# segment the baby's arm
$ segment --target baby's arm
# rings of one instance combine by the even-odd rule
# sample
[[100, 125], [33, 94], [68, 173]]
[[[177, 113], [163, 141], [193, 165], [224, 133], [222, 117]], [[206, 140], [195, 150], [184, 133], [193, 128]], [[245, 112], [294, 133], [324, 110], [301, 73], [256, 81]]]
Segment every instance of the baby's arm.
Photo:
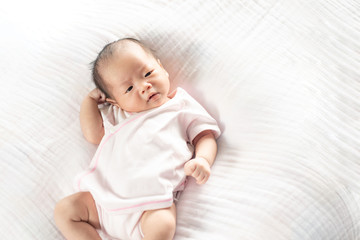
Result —
[[195, 148], [195, 157], [186, 163], [184, 167], [185, 174], [191, 176], [195, 178], [198, 184], [203, 184], [207, 181], [210, 176], [210, 172], [211, 172], [210, 168], [213, 164], [216, 156], [217, 150], [217, 146], [215, 138], [211, 130], [206, 130], [197, 135], [193, 141]]
[[105, 95], [98, 89], [94, 89], [85, 97], [82, 103], [80, 111], [80, 122], [82, 131], [84, 135], [85, 139], [94, 144], [99, 144], [105, 132], [104, 130], [103, 121], [101, 114], [98, 108], [98, 104], [105, 103]]

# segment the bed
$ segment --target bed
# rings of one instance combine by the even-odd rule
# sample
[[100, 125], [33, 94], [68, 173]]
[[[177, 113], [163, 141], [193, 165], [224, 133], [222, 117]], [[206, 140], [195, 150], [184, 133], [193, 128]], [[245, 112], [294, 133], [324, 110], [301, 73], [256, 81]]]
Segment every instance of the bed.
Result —
[[222, 133], [218, 140], [219, 150], [210, 180], [202, 187], [190, 180], [179, 201], [175, 240], [198, 239], [285, 240], [353, 240], [360, 239], [360, 35], [360, 3], [356, 0], [332, 0], [304, 1], [263, 0], [167, 1], [163, 0], [47, 1], [9, 1], [0, 8], [0, 82], [0, 190], [0, 234], [2, 239], [64, 239], [54, 225], [53, 212], [55, 203], [65, 196], [74, 192], [72, 185], [75, 175], [89, 164], [97, 147], [85, 141], [80, 129], [79, 112], [82, 99], [94, 86], [91, 80], [90, 63], [105, 44], [123, 37], [138, 38], [154, 49], [171, 76], [172, 88], [181, 86], [203, 105], [219, 123]]

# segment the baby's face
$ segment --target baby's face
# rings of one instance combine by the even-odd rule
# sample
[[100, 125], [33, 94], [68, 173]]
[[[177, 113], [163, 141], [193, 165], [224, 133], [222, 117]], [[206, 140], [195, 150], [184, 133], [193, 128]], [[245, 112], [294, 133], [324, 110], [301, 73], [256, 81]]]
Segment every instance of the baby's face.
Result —
[[134, 43], [132, 43], [121, 51], [116, 51], [110, 59], [105, 61], [100, 70], [105, 83], [111, 97], [112, 103], [126, 111], [131, 112], [139, 112], [155, 108], [160, 106], [169, 100], [168, 96], [170, 88], [170, 83], [168, 74], [159, 61], [149, 54], [140, 46]]

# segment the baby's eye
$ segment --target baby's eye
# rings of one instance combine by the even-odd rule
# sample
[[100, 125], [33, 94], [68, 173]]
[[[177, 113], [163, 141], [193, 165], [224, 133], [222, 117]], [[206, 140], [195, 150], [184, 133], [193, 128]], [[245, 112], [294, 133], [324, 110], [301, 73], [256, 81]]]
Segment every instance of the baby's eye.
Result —
[[126, 93], [130, 92], [133, 88], [133, 86], [130, 86], [126, 91]]
[[152, 71], [150, 71], [145, 74], [145, 78], [151, 75]]

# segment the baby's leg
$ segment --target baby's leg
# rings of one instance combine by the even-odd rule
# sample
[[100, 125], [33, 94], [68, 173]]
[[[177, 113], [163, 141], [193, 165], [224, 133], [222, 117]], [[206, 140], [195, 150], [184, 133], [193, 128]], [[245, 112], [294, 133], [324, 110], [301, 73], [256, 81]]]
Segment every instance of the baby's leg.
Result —
[[176, 227], [176, 208], [174, 203], [170, 208], [159, 209], [155, 210], [151, 210], [144, 212], [141, 218], [141, 226], [144, 236], [143, 240], [172, 240], [174, 236]]
[[101, 239], [96, 230], [94, 229], [100, 228], [100, 225], [97, 211], [94, 200], [92, 196], [89, 192], [80, 192], [75, 194], [74, 194], [67, 197], [58, 202], [55, 208], [54, 215], [55, 221], [57, 226], [62, 233], [66, 239], [71, 240], [72, 239], [76, 240], [87, 239], [85, 240], [94, 239]]

